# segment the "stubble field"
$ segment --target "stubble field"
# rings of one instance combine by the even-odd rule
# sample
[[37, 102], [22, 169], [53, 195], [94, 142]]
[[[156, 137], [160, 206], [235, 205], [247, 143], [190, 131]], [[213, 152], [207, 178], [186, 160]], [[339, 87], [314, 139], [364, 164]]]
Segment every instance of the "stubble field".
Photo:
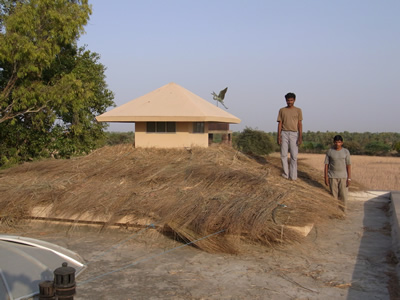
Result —
[[[352, 180], [359, 183], [369, 190], [400, 190], [400, 157], [386, 157], [364, 156], [358, 156], [355, 155], [351, 156], [352, 168]], [[300, 153], [298, 159], [299, 161], [309, 165], [314, 168], [321, 170], [321, 177], [323, 177], [324, 164], [325, 154], [310, 154]], [[275, 154], [279, 157], [279, 152]]]

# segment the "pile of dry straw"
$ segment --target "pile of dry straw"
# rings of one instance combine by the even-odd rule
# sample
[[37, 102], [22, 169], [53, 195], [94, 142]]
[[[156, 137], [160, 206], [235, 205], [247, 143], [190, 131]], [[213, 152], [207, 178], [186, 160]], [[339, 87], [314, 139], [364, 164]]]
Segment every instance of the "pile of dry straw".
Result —
[[155, 224], [160, 231], [171, 232], [186, 242], [193, 241], [220, 231], [220, 233], [196, 242], [196, 246], [207, 251], [236, 252], [241, 242], [260, 243], [266, 245], [297, 241], [301, 238], [299, 234], [283, 225], [302, 226], [312, 223], [318, 223], [338, 213], [337, 204], [329, 195], [323, 184], [322, 177], [320, 172], [300, 164], [299, 169], [300, 178], [296, 181], [288, 181], [280, 176], [280, 162], [277, 158], [253, 159], [227, 146], [219, 146], [202, 149], [198, 148], [177, 150], [149, 149], [136, 149], [129, 145], [121, 145], [99, 149], [84, 157], [67, 160], [49, 160], [25, 164], [0, 172], [0, 215], [4, 218], [24, 218], [30, 216], [33, 208], [39, 206], [51, 207], [53, 218], [72, 218], [77, 219], [84, 214], [103, 218], [107, 224], [113, 224], [123, 217], [128, 217], [130, 223], [145, 219]]

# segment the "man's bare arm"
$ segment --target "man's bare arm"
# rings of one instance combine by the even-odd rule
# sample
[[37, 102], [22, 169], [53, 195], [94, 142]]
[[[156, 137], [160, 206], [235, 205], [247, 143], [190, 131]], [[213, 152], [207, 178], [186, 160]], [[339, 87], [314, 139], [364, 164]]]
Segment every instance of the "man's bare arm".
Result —
[[328, 187], [329, 185], [328, 171], [329, 165], [327, 164], [325, 164], [324, 174], [325, 182], [325, 183]]
[[297, 144], [300, 145], [302, 144], [302, 122], [300, 119], [298, 122], [298, 140]]
[[347, 179], [346, 186], [349, 186], [351, 182], [351, 165], [346, 165], [347, 175]]
[[280, 121], [278, 121], [278, 126], [277, 141], [278, 145], [281, 145], [281, 136], [282, 126], [282, 122]]

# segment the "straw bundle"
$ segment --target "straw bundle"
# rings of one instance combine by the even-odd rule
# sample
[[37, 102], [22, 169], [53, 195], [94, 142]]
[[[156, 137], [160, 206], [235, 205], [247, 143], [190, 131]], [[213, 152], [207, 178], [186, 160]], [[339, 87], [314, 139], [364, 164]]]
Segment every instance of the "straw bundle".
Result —
[[299, 170], [300, 178], [296, 181], [285, 180], [280, 175], [280, 161], [275, 158], [266, 157], [265, 161], [261, 163], [229, 147], [221, 146], [206, 148], [180, 149], [136, 149], [129, 145], [119, 145], [100, 149], [87, 156], [68, 160], [49, 160], [25, 164], [0, 172], [0, 216], [19, 218], [29, 216], [33, 208], [39, 206], [51, 206], [51, 214], [56, 218], [72, 218], [77, 219], [83, 216], [103, 217], [110, 225], [123, 217], [128, 217], [131, 222], [145, 218], [158, 225], [165, 234], [173, 234], [188, 243], [219, 231], [217, 235], [195, 242], [196, 246], [207, 251], [237, 252], [240, 242], [244, 241], [260, 243], [266, 245], [297, 241], [302, 238], [299, 234], [284, 225], [303, 226], [312, 223], [317, 223], [338, 213], [337, 205], [329, 195], [323, 185], [321, 174], [310, 168], [300, 165]]

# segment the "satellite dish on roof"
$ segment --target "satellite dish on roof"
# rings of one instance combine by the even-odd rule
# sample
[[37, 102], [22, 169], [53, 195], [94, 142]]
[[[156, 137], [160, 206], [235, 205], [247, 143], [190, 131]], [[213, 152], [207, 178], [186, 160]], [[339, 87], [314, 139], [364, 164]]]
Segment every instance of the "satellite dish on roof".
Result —
[[53, 273], [63, 262], [67, 262], [69, 266], [76, 268], [76, 276], [80, 274], [86, 267], [83, 263], [83, 259], [76, 253], [58, 245], [35, 239], [17, 236], [4, 235], [0, 235], [0, 300], [5, 300], [12, 299], [16, 300], [34, 296], [39, 293], [39, 283], [45, 280], [53, 280]]

